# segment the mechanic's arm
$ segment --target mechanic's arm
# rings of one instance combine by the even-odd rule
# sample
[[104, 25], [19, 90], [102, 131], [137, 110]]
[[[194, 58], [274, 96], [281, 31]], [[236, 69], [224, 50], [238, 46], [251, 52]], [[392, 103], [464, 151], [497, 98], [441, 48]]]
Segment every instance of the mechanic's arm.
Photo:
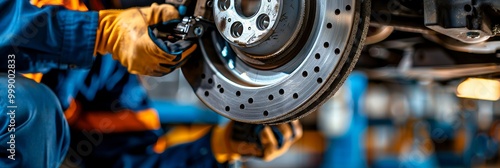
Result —
[[0, 33], [0, 53], [4, 55], [0, 64], [0, 71], [6, 71], [8, 59], [13, 59], [11, 55], [15, 55], [15, 68], [17, 72], [39, 72], [54, 68], [63, 69], [75, 67], [88, 68], [93, 64], [93, 55], [109, 53], [132, 73], [157, 76], [161, 76], [167, 74], [182, 64], [186, 57], [194, 50], [196, 46], [192, 46], [184, 52], [180, 51], [174, 52], [169, 51], [165, 44], [157, 41], [151, 30], [151, 26], [168, 22], [179, 17], [176, 9], [169, 5], [160, 5], [154, 4], [150, 7], [142, 8], [135, 8], [124, 10], [104, 10], [97, 12], [84, 12], [68, 10], [60, 6], [49, 6], [38, 8], [30, 4], [28, 0], [0, 1], [1, 25], [5, 27]]
[[0, 22], [2, 26], [2, 31], [0, 31], [0, 38], [1, 70], [6, 72], [7, 64], [8, 55], [12, 54], [15, 55], [15, 70], [18, 72], [34, 72], [43, 71], [52, 68], [59, 68], [64, 69], [72, 66], [86, 68], [91, 66], [93, 60], [92, 56], [95, 43], [96, 32], [98, 25], [98, 12], [86, 12], [70, 11], [58, 6], [52, 6], [41, 9], [30, 4], [29, 0], [0, 1], [0, 11], [1, 15]]

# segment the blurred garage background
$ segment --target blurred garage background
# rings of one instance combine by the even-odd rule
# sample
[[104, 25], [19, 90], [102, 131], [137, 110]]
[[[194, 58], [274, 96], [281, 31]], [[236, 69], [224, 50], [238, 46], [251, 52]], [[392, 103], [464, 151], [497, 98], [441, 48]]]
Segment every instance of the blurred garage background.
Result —
[[[271, 162], [264, 162], [250, 158], [244, 158], [238, 166], [245, 167], [408, 167], [500, 167], [500, 109], [499, 94], [500, 84], [497, 80], [482, 78], [459, 78], [442, 81], [428, 78], [399, 77], [395, 75], [384, 75], [384, 73], [391, 72], [391, 68], [386, 69], [368, 70], [360, 69], [352, 73], [344, 85], [333, 98], [317, 111], [301, 120], [304, 127], [304, 137], [294, 145], [287, 154]], [[211, 124], [224, 123], [229, 121], [204, 107], [193, 92], [181, 73], [177, 70], [176, 75], [171, 75], [160, 78], [144, 77], [144, 83], [160, 114], [160, 118], [165, 125], [178, 124]]]

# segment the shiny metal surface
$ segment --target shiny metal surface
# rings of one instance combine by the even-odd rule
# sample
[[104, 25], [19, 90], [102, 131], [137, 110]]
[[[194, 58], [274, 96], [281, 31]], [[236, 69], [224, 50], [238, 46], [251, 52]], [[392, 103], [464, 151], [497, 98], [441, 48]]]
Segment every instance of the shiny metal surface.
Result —
[[294, 41], [300, 39], [299, 34], [304, 31], [305, 26], [304, 23], [306, 18], [311, 16], [307, 13], [309, 5], [313, 1], [296, 0], [216, 0], [214, 6], [214, 20], [218, 30], [224, 38], [230, 43], [232, 48], [242, 60], [248, 63], [256, 65], [261, 65], [260, 68], [269, 69], [269, 67], [274, 68], [271, 62], [275, 62], [280, 59], [289, 60], [283, 52], [289, 48], [293, 48]]
[[[263, 69], [241, 59], [242, 50], [234, 50], [243, 46], [236, 46], [231, 40], [227, 40], [227, 33], [214, 31], [206, 33], [199, 43], [202, 50], [202, 56], [190, 60], [182, 69], [187, 79], [200, 99], [209, 107], [220, 114], [234, 120], [250, 123], [265, 123], [272, 124], [284, 122], [299, 118], [313, 111], [333, 94], [343, 82], [352, 69], [358, 58], [368, 27], [370, 8], [370, 1], [346, 0], [332, 1], [324, 0], [308, 1], [304, 22], [303, 27], [295, 27], [293, 31], [304, 32], [293, 42], [301, 42], [279, 53], [277, 58], [283, 58], [284, 53], [291, 55], [285, 62], [269, 69]], [[280, 14], [278, 20], [286, 18], [291, 13], [287, 12]], [[215, 13], [217, 13], [218, 4], [213, 4]], [[299, 0], [289, 2], [305, 2]]]
[[[236, 46], [243, 48], [253, 47], [264, 42], [277, 44], [286, 42], [288, 38], [269, 37], [272, 36], [278, 36], [281, 34], [286, 34], [290, 37], [293, 32], [300, 24], [300, 14], [304, 12], [303, 8], [300, 4], [304, 2], [295, 0], [291, 1], [279, 0], [214, 0], [214, 20], [217, 27], [222, 36], [229, 42]], [[286, 18], [282, 16], [286, 14]]]
[[234, 44], [234, 45], [249, 46], [255, 45], [263, 41], [269, 37], [279, 21], [279, 15], [281, 14], [283, 5], [283, 0], [264, 0], [260, 1], [246, 0], [214, 0], [214, 21], [219, 31], [226, 40]]

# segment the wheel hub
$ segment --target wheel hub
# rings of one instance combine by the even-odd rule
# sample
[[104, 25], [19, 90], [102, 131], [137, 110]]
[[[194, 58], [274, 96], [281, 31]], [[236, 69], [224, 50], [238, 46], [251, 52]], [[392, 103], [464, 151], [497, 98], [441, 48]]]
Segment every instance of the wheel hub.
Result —
[[[302, 117], [315, 109], [333, 94], [352, 69], [356, 61], [368, 28], [369, 8], [369, 1], [347, 0], [332, 1], [328, 0], [262, 0], [257, 2], [253, 0], [215, 0], [214, 5], [214, 20], [218, 30], [205, 34], [199, 43], [202, 53], [202, 57], [190, 60], [182, 69], [186, 78], [189, 82], [200, 99], [209, 107], [220, 114], [234, 120], [250, 123], [276, 123], [285, 122]], [[262, 23], [261, 17], [269, 17], [269, 23], [266, 18]]]
[[223, 38], [231, 44], [232, 50], [238, 53], [237, 56], [248, 64], [256, 68], [265, 69], [271, 69], [280, 66], [285, 62], [291, 59], [295, 55], [286, 54], [287, 51], [293, 49], [295, 42], [306, 27], [304, 24], [306, 17], [306, 13], [310, 1], [306, 4], [305, 0], [216, 0], [214, 6], [214, 20], [218, 30]]

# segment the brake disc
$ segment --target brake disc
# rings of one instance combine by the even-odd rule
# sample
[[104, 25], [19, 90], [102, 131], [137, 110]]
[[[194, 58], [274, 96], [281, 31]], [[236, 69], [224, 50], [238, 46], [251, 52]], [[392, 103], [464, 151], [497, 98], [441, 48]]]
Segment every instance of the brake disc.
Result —
[[213, 5], [214, 22], [217, 28], [206, 32], [198, 43], [202, 53], [197, 57], [189, 60], [182, 69], [185, 76], [199, 98], [209, 107], [216, 112], [231, 119], [243, 122], [273, 124], [291, 121], [304, 116], [313, 111], [331, 97], [343, 82], [354, 66], [362, 48], [368, 27], [370, 8], [370, 0], [257, 0], [214, 0]]

